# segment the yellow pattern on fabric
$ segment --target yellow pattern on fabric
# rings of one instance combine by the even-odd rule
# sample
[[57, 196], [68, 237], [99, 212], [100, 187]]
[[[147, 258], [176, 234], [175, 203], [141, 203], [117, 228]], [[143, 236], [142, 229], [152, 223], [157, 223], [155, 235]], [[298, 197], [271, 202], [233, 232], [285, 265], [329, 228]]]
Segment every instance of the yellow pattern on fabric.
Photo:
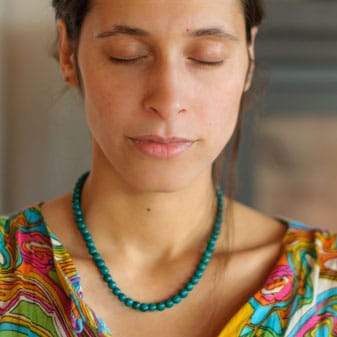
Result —
[[250, 316], [252, 315], [253, 311], [251, 306], [247, 303], [232, 317], [232, 318], [226, 326], [222, 331], [218, 337], [235, 337], [239, 336], [240, 333], [247, 322]]

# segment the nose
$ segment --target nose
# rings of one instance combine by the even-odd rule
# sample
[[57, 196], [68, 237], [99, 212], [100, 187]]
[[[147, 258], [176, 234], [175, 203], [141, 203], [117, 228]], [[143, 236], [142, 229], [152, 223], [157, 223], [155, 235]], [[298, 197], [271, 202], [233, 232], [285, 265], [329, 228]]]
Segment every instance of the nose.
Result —
[[177, 65], [172, 62], [163, 62], [155, 66], [151, 69], [147, 84], [148, 88], [144, 97], [144, 107], [147, 112], [157, 114], [162, 120], [168, 120], [176, 118], [177, 116], [188, 112], [187, 101], [187, 90], [186, 81], [187, 79], [184, 75], [184, 71]]

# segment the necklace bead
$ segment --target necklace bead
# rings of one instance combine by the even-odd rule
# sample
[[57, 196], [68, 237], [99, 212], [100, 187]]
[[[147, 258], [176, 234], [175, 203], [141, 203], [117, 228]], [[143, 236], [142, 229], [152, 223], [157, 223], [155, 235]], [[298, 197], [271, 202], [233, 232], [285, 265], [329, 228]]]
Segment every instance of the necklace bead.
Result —
[[105, 262], [98, 251], [90, 233], [86, 225], [81, 205], [81, 192], [89, 173], [88, 171], [79, 178], [73, 190], [72, 205], [74, 218], [77, 226], [84, 240], [89, 253], [91, 256], [103, 279], [116, 297], [127, 307], [143, 312], [147, 312], [162, 311], [171, 308], [175, 305], [181, 303], [189, 294], [199, 282], [205, 271], [211, 259], [214, 252], [217, 240], [220, 234], [223, 215], [223, 194], [220, 188], [217, 188], [217, 210], [216, 219], [213, 227], [213, 231], [207, 242], [206, 248], [202, 255], [199, 263], [195, 271], [183, 288], [178, 291], [178, 293], [169, 298], [164, 301], [156, 303], [141, 303], [130, 298], [122, 292], [113, 279]]

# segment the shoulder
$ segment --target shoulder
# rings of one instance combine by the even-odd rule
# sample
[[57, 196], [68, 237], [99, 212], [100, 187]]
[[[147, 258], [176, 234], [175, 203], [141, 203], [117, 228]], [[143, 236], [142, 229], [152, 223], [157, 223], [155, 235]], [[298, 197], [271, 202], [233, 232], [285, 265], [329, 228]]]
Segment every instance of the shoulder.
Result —
[[16, 269], [25, 262], [30, 263], [34, 260], [41, 258], [41, 252], [50, 251], [50, 237], [44, 222], [38, 205], [32, 206], [8, 215], [0, 215], [0, 272], [3, 273], [3, 272], [7, 273]]
[[333, 255], [337, 255], [337, 234], [324, 229], [318, 224], [315, 226], [310, 226], [301, 222], [283, 217], [273, 217], [248, 207], [239, 203], [235, 202], [233, 207], [234, 221], [238, 239], [240, 236], [243, 238], [241, 244], [261, 245], [271, 242], [278, 242], [289, 249], [300, 249], [314, 251], [318, 254], [323, 253]]
[[9, 235], [15, 233], [19, 231], [27, 233], [29, 232], [36, 231], [46, 233], [45, 229], [45, 225], [43, 219], [40, 209], [39, 205], [34, 205], [10, 214], [4, 215], [0, 215], [0, 230], [3, 235]]
[[0, 230], [4, 228], [5, 228], [6, 223], [8, 222], [9, 216], [10, 215], [0, 215]]
[[283, 220], [288, 223], [288, 229], [287, 234], [284, 240], [284, 244], [290, 249], [300, 248], [304, 251], [308, 250], [314, 252], [318, 257], [322, 254], [332, 256], [337, 256], [337, 234], [323, 228], [310, 226], [297, 221], [291, 220]]
[[247, 207], [240, 204], [235, 205], [234, 219], [236, 220], [237, 239], [236, 247], [241, 248], [250, 249], [256, 247], [266, 247], [271, 244], [279, 245], [279, 252], [283, 253], [283, 261], [279, 262], [292, 268], [292, 273], [296, 279], [302, 278], [304, 274], [313, 276], [316, 282], [322, 283], [323, 279], [333, 283], [337, 288], [337, 234], [327, 230], [319, 226], [310, 226], [298, 221], [282, 218], [274, 218]]
[[281, 253], [278, 260], [268, 275], [262, 287], [249, 302], [250, 324], [246, 326], [245, 331], [251, 330], [256, 331], [277, 327], [278, 331], [284, 332], [286, 336], [311, 336], [322, 326], [326, 326], [325, 335], [332, 335], [334, 328], [329, 322], [337, 313], [336, 303], [337, 297], [337, 244], [336, 235], [322, 228], [309, 226], [295, 220], [281, 220], [288, 228], [283, 238]]
[[337, 250], [337, 233], [332, 232], [319, 226], [313, 226], [305, 224], [295, 220], [281, 219], [286, 223], [288, 223], [288, 238], [290, 241], [293, 240], [301, 241], [313, 244], [315, 245], [317, 249], [329, 249]]
[[232, 202], [232, 213], [234, 237], [233, 246], [234, 251], [255, 250], [274, 245], [276, 250], [279, 249], [276, 247], [281, 245], [283, 238], [287, 231], [288, 227], [284, 222], [251, 208], [237, 202]]
[[337, 234], [321, 228], [309, 226], [296, 221], [288, 221], [289, 227], [287, 234], [284, 239], [284, 248], [288, 255], [294, 263], [300, 264], [302, 269], [306, 267], [314, 272], [317, 279], [331, 280], [337, 288]]

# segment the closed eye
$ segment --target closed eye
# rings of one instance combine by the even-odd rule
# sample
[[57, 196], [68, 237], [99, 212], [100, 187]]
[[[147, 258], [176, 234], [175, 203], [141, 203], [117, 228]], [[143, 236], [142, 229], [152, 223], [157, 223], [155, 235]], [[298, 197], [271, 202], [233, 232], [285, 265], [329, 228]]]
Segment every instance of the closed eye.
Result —
[[[119, 58], [110, 56], [109, 58], [112, 62], [116, 63], [125, 64], [134, 64], [139, 62], [145, 59], [148, 56], [142, 56], [134, 58]], [[204, 66], [221, 66], [224, 62], [224, 60], [214, 61], [204, 61], [196, 59], [190, 58], [188, 59], [190, 60]]]
[[124, 64], [133, 64], [138, 62], [146, 58], [146, 56], [142, 56], [134, 58], [119, 58], [110, 56], [109, 58], [112, 62]]
[[208, 66], [221, 66], [224, 62], [224, 60], [214, 61], [204, 61], [196, 59], [190, 58], [188, 59], [190, 60], [197, 63], [201, 65]]

